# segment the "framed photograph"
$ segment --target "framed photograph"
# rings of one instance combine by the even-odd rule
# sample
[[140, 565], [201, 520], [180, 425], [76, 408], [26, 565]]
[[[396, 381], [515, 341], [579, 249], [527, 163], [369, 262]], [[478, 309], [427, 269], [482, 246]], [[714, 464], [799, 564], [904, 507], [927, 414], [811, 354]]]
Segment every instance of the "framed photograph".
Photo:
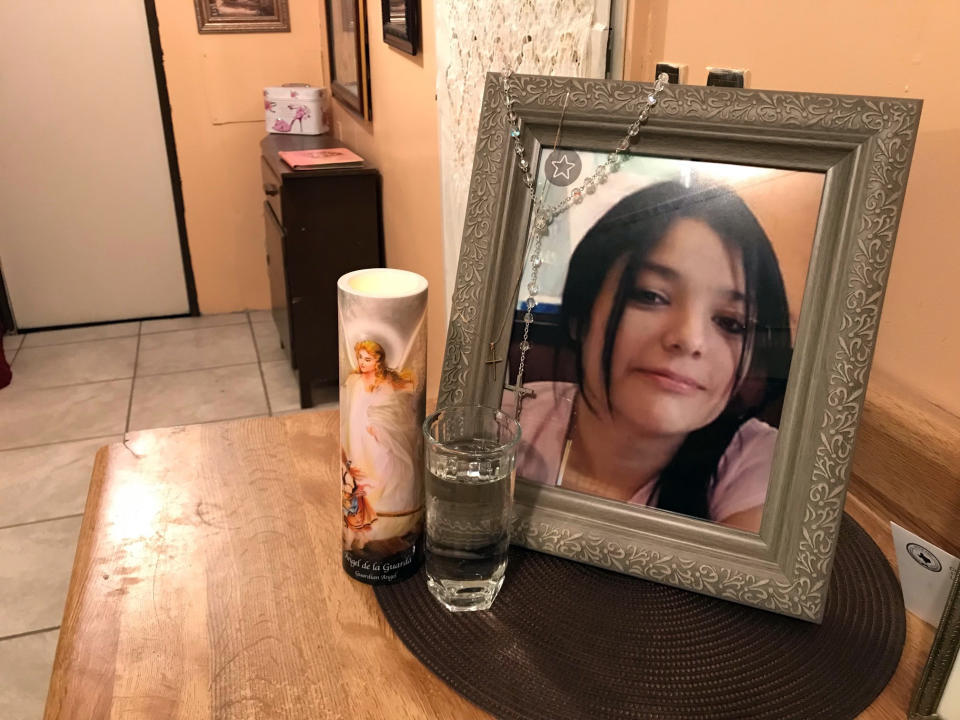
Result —
[[960, 664], [957, 659], [960, 654], [960, 572], [955, 577], [929, 656], [910, 706], [909, 720], [960, 720]]
[[369, 122], [372, 117], [366, 11], [364, 0], [331, 0], [325, 3], [328, 34], [332, 96]]
[[420, 11], [419, 0], [381, 0], [383, 28], [383, 39], [385, 43], [412, 55], [417, 54], [420, 37]]
[[206, 33], [290, 32], [290, 24], [288, 0], [194, 0], [199, 33]]
[[529, 548], [818, 623], [822, 617], [879, 315], [921, 110], [922, 101], [667, 85], [637, 132], [627, 132], [651, 97], [652, 86], [635, 83], [515, 75], [509, 78], [510, 109], [502, 76], [491, 73], [487, 81], [439, 394], [439, 405], [484, 404], [518, 414], [524, 437], [519, 452], [513, 541]]

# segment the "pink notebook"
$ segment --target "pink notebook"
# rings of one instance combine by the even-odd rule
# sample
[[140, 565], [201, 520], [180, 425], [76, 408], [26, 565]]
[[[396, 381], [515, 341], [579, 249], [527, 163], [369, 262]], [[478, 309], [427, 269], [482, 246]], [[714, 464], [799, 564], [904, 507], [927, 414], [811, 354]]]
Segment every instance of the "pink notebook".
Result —
[[279, 151], [280, 158], [295, 170], [313, 169], [331, 166], [358, 165], [363, 163], [364, 159], [346, 148], [326, 148], [320, 149], [293, 151]]

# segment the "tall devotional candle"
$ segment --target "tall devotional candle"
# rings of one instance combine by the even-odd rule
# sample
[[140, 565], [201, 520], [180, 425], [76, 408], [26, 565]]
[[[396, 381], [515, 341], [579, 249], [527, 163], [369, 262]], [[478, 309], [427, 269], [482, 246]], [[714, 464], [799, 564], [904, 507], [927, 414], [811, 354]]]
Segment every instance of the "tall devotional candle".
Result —
[[339, 278], [338, 286], [340, 394], [340, 465], [342, 508], [343, 567], [350, 576], [364, 583], [381, 584], [402, 580], [414, 574], [422, 563], [423, 503], [423, 461], [421, 429], [425, 414], [427, 281], [421, 276], [407, 271], [377, 268], [354, 271]]

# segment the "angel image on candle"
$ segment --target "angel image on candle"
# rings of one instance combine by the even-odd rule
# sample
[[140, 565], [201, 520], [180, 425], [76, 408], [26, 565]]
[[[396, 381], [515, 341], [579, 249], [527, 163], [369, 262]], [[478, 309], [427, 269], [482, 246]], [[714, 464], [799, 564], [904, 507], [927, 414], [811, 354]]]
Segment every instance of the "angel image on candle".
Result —
[[422, 503], [419, 490], [422, 480], [418, 475], [420, 439], [416, 410], [415, 380], [413, 372], [403, 367], [403, 357], [396, 368], [391, 367], [384, 347], [373, 339], [362, 339], [352, 347], [354, 370], [348, 375], [341, 388], [341, 450], [344, 533], [348, 548], [376, 550], [389, 554], [404, 536], [419, 532], [422, 514]]

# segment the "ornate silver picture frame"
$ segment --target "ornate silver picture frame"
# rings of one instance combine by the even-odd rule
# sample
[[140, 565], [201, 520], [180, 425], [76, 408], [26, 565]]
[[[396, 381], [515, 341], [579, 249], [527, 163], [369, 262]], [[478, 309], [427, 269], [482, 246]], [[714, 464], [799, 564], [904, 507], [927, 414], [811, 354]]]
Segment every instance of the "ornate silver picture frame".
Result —
[[952, 720], [960, 717], [960, 664], [957, 659], [960, 654], [960, 572], [954, 578], [952, 587], [926, 663], [918, 686], [912, 699], [908, 720]]
[[[749, 532], [681, 514], [530, 482], [518, 474], [513, 541], [532, 549], [815, 622], [822, 618], [851, 464], [854, 442], [876, 338], [877, 326], [921, 110], [920, 100], [668, 85], [650, 111], [648, 120], [623, 148], [624, 156], [823, 174], [822, 189], [809, 255], [770, 476], [758, 532]], [[508, 116], [502, 76], [492, 72], [487, 79], [441, 381], [438, 405], [477, 404], [499, 407], [517, 369], [508, 370], [508, 352], [522, 277], [530, 256], [532, 195], [524, 181], [524, 165], [542, 169], [545, 156], [560, 147], [587, 157], [614, 149], [653, 92], [649, 84], [515, 75], [509, 80], [516, 123]], [[512, 133], [520, 141], [523, 153], [514, 151]]]

